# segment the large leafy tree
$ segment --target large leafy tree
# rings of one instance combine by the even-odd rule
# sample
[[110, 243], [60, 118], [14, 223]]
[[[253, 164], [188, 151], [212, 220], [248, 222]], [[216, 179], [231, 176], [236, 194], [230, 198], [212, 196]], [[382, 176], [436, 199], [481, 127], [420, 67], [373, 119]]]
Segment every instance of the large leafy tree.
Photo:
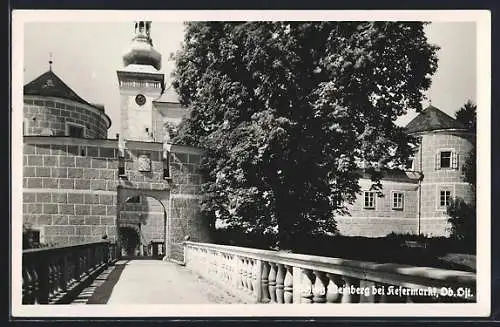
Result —
[[[410, 108], [420, 110], [424, 90], [428, 89], [437, 66], [436, 47], [427, 42], [421, 22], [191, 22], [186, 24], [185, 43], [175, 57], [174, 86], [180, 95], [181, 103], [192, 108], [191, 114], [180, 127], [177, 141], [206, 148], [207, 152], [203, 167], [208, 179], [203, 187], [206, 197], [201, 208], [207, 216], [219, 219], [225, 223], [261, 235], [277, 233], [280, 248], [290, 248], [296, 235], [336, 232], [334, 212], [344, 211], [343, 204], [354, 200], [359, 189], [356, 167], [362, 161], [374, 165], [387, 163], [402, 164], [412, 151], [407, 145], [410, 139], [394, 122]], [[374, 173], [374, 186], [379, 185]]]

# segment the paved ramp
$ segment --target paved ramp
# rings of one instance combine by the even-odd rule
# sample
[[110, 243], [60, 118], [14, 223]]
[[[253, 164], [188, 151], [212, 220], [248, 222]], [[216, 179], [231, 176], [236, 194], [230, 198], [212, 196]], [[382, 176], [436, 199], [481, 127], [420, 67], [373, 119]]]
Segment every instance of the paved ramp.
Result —
[[[111, 278], [98, 287], [89, 298], [101, 298], [100, 302], [111, 305], [138, 304], [218, 304], [243, 303], [239, 299], [226, 292], [216, 285], [206, 280], [184, 267], [174, 263], [157, 260], [121, 260], [115, 264], [116, 269], [121, 269], [121, 273], [117, 277], [116, 281]], [[106, 275], [114, 275], [107, 270]], [[88, 304], [99, 302], [87, 301]], [[107, 297], [102, 295], [107, 293]]]

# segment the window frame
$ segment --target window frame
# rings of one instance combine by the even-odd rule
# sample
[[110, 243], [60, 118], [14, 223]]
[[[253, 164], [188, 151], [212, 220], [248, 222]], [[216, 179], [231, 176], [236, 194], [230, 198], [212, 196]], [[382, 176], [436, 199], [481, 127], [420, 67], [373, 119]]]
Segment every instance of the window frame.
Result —
[[[369, 191], [365, 190], [364, 192], [363, 190], [363, 209], [367, 209], [372, 210], [376, 209], [376, 192], [374, 191]], [[367, 206], [367, 195], [370, 194], [371, 194], [372, 198], [372, 204], [371, 206]]]
[[71, 136], [69, 132], [70, 130], [70, 126], [80, 128], [82, 128], [82, 138], [86, 138], [86, 126], [84, 125], [72, 122], [66, 121], [65, 124], [65, 135], [68, 137], [73, 137], [78, 138], [75, 136]]
[[[391, 191], [391, 209], [393, 210], [397, 210], [401, 211], [404, 210], [405, 204], [405, 192], [400, 190], [395, 190]], [[395, 206], [395, 197], [396, 195], [400, 195], [401, 197], [400, 206]]]
[[[442, 186], [437, 188], [436, 201], [436, 210], [439, 211], [446, 211], [448, 206], [449, 205], [451, 200], [453, 200], [455, 192], [454, 187], [452, 186]], [[445, 204], [443, 207], [441, 204], [441, 193], [444, 192], [449, 192], [449, 195], [448, 200], [445, 200]]]
[[[439, 168], [442, 169], [448, 169], [452, 168], [452, 160], [453, 152], [451, 151], [440, 151], [439, 153], [440, 159], [440, 163]], [[443, 164], [443, 160], [447, 160], [447, 164], [448, 163], [445, 167]], [[446, 156], [444, 155], [447, 154]]]
[[[459, 159], [459, 155], [457, 151], [453, 148], [441, 148], [437, 150], [435, 159], [436, 163], [435, 161], [436, 170], [460, 170]], [[442, 164], [442, 154], [446, 152], [450, 152], [449, 162], [449, 166], [443, 167]]]

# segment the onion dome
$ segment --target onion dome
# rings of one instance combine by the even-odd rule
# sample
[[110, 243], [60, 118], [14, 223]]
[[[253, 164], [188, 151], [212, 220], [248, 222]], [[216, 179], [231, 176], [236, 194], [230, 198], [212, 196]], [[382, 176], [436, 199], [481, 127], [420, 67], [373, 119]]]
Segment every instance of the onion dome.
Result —
[[153, 67], [157, 70], [161, 70], [161, 54], [153, 48], [153, 43], [150, 36], [151, 26], [151, 21], [135, 21], [135, 34], [132, 40], [130, 48], [123, 56], [123, 63], [125, 67], [132, 65], [148, 65]]

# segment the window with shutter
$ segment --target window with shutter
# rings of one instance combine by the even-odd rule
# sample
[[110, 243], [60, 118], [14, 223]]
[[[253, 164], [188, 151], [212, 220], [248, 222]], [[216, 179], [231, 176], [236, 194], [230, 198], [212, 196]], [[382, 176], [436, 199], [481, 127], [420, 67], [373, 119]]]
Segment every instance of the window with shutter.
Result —
[[457, 169], [458, 169], [458, 154], [456, 153], [452, 153], [452, 167], [450, 168]]
[[454, 149], [441, 149], [437, 152], [436, 157], [436, 169], [458, 169], [458, 156]]

